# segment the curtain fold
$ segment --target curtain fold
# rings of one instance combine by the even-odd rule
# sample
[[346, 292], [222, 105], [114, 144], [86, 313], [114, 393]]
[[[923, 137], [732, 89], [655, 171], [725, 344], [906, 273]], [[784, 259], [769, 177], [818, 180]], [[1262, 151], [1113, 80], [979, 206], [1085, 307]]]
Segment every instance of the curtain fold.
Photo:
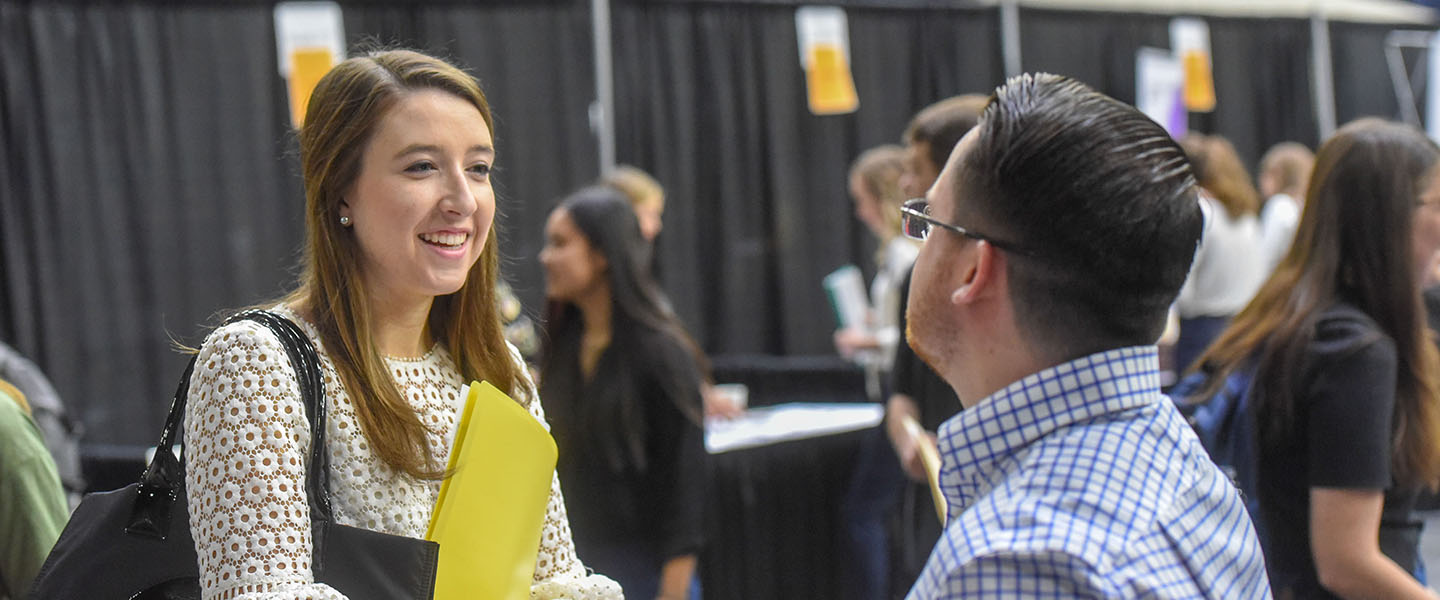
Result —
[[[149, 444], [184, 360], [170, 340], [196, 345], [219, 311], [273, 299], [294, 285], [302, 233], [303, 196], [284, 83], [277, 74], [271, 2], [39, 2], [0, 0], [0, 337], [38, 361], [88, 428], [90, 444]], [[662, 280], [682, 318], [710, 354], [830, 354], [834, 320], [819, 281], [845, 262], [869, 268], [875, 246], [852, 213], [845, 173], [857, 153], [881, 143], [897, 143], [910, 116], [924, 106], [955, 93], [988, 92], [1002, 81], [998, 9], [857, 1], [847, 6], [851, 63], [861, 107], [850, 115], [816, 116], [808, 112], [791, 2], [612, 1], [618, 159], [655, 173], [671, 198], [656, 255]], [[496, 111], [501, 244], [506, 273], [532, 315], [540, 312], [544, 281], [537, 261], [545, 218], [557, 199], [598, 176], [596, 142], [587, 116], [595, 85], [589, 4], [581, 0], [541, 2], [342, 2], [348, 42], [409, 46], [455, 58], [479, 77]], [[1194, 129], [1229, 136], [1250, 166], [1270, 144], [1291, 139], [1315, 146], [1315, 117], [1310, 92], [1308, 20], [1211, 19], [1218, 110], [1192, 119]], [[1026, 9], [1021, 11], [1024, 68], [1072, 75], [1124, 101], [1134, 99], [1134, 51], [1141, 46], [1168, 47], [1168, 17]], [[1398, 115], [1382, 54], [1386, 25], [1332, 24], [1339, 121], [1367, 114]]]
[[201, 323], [217, 308], [245, 304], [276, 293], [291, 263], [299, 228], [299, 191], [276, 156], [284, 139], [269, 10], [261, 7], [47, 4], [0, 4], [0, 30], [6, 31], [0, 77], [4, 84], [3, 199], [3, 287], [9, 309], [0, 318], [0, 332], [42, 365], [70, 407], [86, 424], [90, 443], [141, 443], [154, 437], [185, 358], [171, 349], [169, 335], [194, 344]]
[[[1411, 30], [1415, 28], [1373, 24], [1345, 23], [1336, 22], [1329, 25], [1331, 40], [1334, 79], [1337, 83], [1335, 93], [1337, 126], [1365, 115], [1402, 121], [1403, 116], [1386, 60], [1385, 39], [1390, 32], [1397, 30]], [[1416, 109], [1422, 121], [1425, 117], [1426, 80], [1427, 56], [1424, 49], [1403, 49], [1402, 53], [1417, 104]]]
[[[1224, 135], [1233, 143], [1253, 175], [1261, 154], [1272, 145], [1283, 141], [1299, 141], [1313, 148], [1318, 136], [1312, 96], [1309, 21], [1294, 19], [1205, 18], [1209, 27], [1217, 107], [1212, 113], [1191, 113], [1191, 131]], [[1070, 76], [1122, 101], [1134, 103], [1136, 94], [1135, 55], [1140, 46], [1170, 49], [1169, 15], [1098, 13], [1027, 9], [1021, 11], [1022, 60], [1025, 71], [1047, 71]], [[1345, 81], [1337, 77], [1337, 87], [1346, 87]]]
[[871, 247], [852, 213], [845, 174], [852, 159], [866, 147], [898, 142], [911, 113], [936, 100], [961, 92], [987, 92], [1000, 82], [996, 14], [994, 10], [849, 10], [850, 55], [861, 108], [855, 114], [817, 117], [809, 113], [792, 6], [629, 3], [613, 7], [615, 54], [618, 158], [654, 173], [667, 190], [666, 229], [657, 242], [659, 269], [678, 312], [711, 353], [825, 354], [833, 351], [830, 336], [835, 324], [820, 282], [826, 273], [848, 262], [869, 265]]

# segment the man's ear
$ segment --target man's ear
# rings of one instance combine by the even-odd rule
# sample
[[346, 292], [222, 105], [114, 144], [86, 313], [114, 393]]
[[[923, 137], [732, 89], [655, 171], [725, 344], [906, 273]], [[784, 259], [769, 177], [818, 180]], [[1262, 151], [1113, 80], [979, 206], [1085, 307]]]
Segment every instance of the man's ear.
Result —
[[952, 292], [951, 302], [955, 304], [969, 304], [993, 292], [1004, 265], [999, 250], [986, 241], [980, 240], [975, 243], [974, 251], [969, 253], [962, 268], [966, 269], [961, 285]]

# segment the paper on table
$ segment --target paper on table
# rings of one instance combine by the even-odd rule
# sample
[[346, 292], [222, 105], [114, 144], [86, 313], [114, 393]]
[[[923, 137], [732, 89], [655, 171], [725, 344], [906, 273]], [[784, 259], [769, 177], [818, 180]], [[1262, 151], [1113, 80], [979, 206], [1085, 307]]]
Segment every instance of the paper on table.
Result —
[[883, 416], [883, 407], [877, 404], [833, 403], [791, 403], [752, 409], [733, 419], [712, 419], [707, 421], [705, 438], [707, 451], [714, 454], [776, 443], [853, 431], [876, 426]]
[[867, 326], [867, 315], [870, 310], [868, 296], [865, 290], [862, 275], [858, 267], [851, 265], [845, 265], [835, 270], [824, 278], [823, 285], [841, 328], [862, 328]]
[[548, 432], [524, 407], [487, 382], [470, 384], [447, 467], [452, 474], [443, 481], [426, 539], [438, 542], [440, 547], [434, 598], [438, 600], [478, 598], [513, 600], [528, 599], [557, 455], [556, 447]]

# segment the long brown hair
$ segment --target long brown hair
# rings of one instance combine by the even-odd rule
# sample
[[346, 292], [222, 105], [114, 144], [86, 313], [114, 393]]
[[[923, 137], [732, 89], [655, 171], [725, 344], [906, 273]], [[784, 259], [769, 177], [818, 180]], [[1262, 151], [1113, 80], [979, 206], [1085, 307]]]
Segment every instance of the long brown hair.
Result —
[[[300, 286], [284, 301], [308, 309], [355, 408], [361, 428], [375, 453], [390, 467], [419, 478], [433, 479], [443, 476], [444, 465], [425, 443], [425, 428], [396, 385], [373, 337], [374, 329], [355, 237], [337, 221], [343, 196], [359, 176], [363, 154], [380, 121], [401, 98], [415, 91], [433, 89], [448, 92], [474, 105], [493, 132], [492, 112], [476, 79], [442, 60], [411, 51], [387, 50], [345, 60], [320, 79], [309, 101], [304, 124], [298, 135], [306, 194], [306, 245]], [[427, 323], [432, 336], [449, 350], [464, 380], [486, 380], [513, 397], [523, 380], [505, 342], [495, 294], [498, 265], [497, 239], [493, 221], [480, 256], [459, 292], [435, 298]]]
[[1244, 166], [1233, 145], [1226, 138], [1216, 135], [1190, 134], [1181, 140], [1181, 144], [1190, 160], [1197, 183], [1223, 205], [1231, 218], [1257, 214], [1260, 206], [1260, 197], [1248, 171]]
[[1428, 335], [1410, 250], [1413, 215], [1420, 194], [1440, 159], [1440, 149], [1420, 133], [1406, 126], [1365, 118], [1347, 125], [1321, 147], [1308, 188], [1308, 196], [1294, 243], [1265, 285], [1194, 365], [1211, 373], [1209, 389], [1200, 390], [1199, 398], [1213, 394], [1232, 371], [1253, 364], [1255, 369], [1256, 411], [1262, 441], [1283, 439], [1295, 419], [1304, 350], [1313, 339], [1320, 314], [1337, 300], [1344, 299], [1372, 318], [1394, 343], [1398, 359], [1391, 464], [1396, 480], [1407, 485], [1435, 482], [1440, 473], [1440, 359]]

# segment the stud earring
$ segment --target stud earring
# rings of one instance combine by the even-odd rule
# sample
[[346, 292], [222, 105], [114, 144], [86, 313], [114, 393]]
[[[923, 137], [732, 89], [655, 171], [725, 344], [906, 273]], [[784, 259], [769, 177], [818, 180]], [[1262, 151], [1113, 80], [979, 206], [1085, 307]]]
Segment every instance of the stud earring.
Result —
[[351, 224], [351, 218], [347, 216], [340, 216], [339, 221], [342, 227], [349, 227]]

